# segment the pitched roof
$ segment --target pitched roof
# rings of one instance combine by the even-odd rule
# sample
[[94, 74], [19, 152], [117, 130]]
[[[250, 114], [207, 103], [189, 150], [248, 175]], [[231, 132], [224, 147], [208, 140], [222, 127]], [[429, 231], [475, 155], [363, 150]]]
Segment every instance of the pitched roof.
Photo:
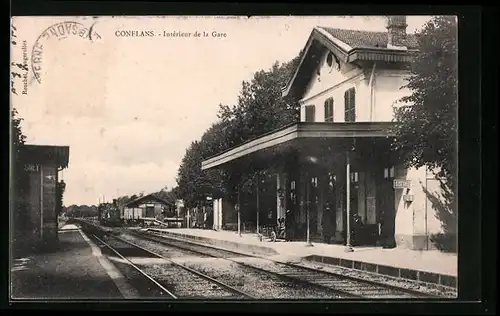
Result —
[[[336, 38], [345, 43], [353, 48], [387, 48], [388, 40], [388, 33], [386, 32], [363, 31], [357, 30], [344, 29], [324, 27], [318, 27], [323, 29]], [[406, 48], [413, 49], [418, 47], [418, 42], [416, 36], [413, 34], [407, 34], [405, 42]]]
[[300, 95], [302, 94], [312, 75], [313, 70], [318, 64], [318, 58], [326, 48], [329, 50], [345, 63], [350, 63], [356, 61], [365, 61], [393, 63], [406, 63], [411, 61], [413, 55], [418, 49], [418, 42], [415, 34], [407, 34], [406, 42], [407, 46], [406, 49], [392, 47], [388, 49], [388, 34], [384, 32], [363, 31], [322, 27], [317, 26], [313, 29], [303, 50], [299, 64], [292, 75], [288, 83], [282, 90], [282, 95], [285, 96], [290, 93]]
[[172, 206], [173, 204], [154, 195], [154, 194], [150, 194], [138, 198], [129, 202], [122, 206], [127, 207], [136, 207], [143, 203], [150, 201], [154, 201], [166, 205]]

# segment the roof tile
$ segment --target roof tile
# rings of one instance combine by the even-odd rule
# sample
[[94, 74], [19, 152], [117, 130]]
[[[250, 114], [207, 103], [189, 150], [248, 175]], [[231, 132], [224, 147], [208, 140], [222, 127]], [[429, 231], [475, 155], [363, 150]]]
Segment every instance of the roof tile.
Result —
[[[388, 43], [388, 36], [387, 32], [382, 32], [364, 31], [344, 29], [333, 28], [325, 27], [320, 27], [336, 38], [342, 41], [347, 44], [353, 48], [386, 48]], [[418, 48], [418, 42], [416, 36], [413, 34], [407, 34], [406, 42], [406, 46], [411, 49], [412, 48]]]

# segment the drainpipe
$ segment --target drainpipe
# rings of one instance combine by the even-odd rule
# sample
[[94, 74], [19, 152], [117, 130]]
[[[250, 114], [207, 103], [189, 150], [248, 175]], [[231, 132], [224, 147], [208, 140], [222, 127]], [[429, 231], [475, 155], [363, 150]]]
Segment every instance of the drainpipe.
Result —
[[374, 62], [370, 77], [369, 83], [370, 95], [370, 118], [371, 122], [373, 120], [374, 104], [374, 84], [373, 86], [374, 79], [374, 75], [376, 67], [376, 63]]

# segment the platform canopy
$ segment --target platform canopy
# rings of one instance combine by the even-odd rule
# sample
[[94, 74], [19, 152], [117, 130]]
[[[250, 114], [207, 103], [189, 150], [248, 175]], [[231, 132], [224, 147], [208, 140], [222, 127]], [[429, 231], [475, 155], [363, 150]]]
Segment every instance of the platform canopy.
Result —
[[124, 207], [129, 208], [135, 208], [143, 204], [154, 202], [152, 203], [159, 203], [170, 207], [175, 206], [174, 204], [167, 201], [156, 196], [152, 194], [150, 194], [138, 198], [129, 202], [124, 205]]
[[350, 122], [346, 123], [304, 122], [298, 122], [283, 127], [254, 139], [248, 141], [238, 146], [222, 152], [215, 156], [209, 158], [202, 162], [202, 170], [206, 170], [218, 167], [223, 167], [244, 159], [245, 158], [252, 161], [253, 163], [270, 164], [270, 159], [279, 160], [281, 156], [286, 156], [292, 150], [298, 150], [306, 154], [319, 153], [327, 147], [335, 147], [339, 150], [344, 150], [350, 146], [353, 140], [358, 140], [358, 142], [368, 141], [373, 142], [382, 139], [389, 139], [391, 132], [392, 122]]
[[28, 164], [45, 165], [55, 165], [59, 168], [67, 168], [69, 163], [69, 146], [61, 146], [39, 145], [29, 145], [27, 144], [22, 146], [22, 154], [24, 163]]

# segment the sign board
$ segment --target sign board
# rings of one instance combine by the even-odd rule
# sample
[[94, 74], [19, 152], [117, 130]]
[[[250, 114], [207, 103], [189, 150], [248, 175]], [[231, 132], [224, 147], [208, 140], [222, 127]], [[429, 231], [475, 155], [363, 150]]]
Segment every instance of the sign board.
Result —
[[405, 188], [409, 189], [411, 186], [411, 180], [399, 179], [394, 179], [393, 182], [393, 188], [396, 189], [405, 189]]
[[27, 164], [24, 166], [24, 170], [28, 172], [38, 172], [39, 170], [39, 165], [33, 164]]
[[412, 202], [414, 199], [414, 195], [403, 195], [403, 200], [406, 202]]

